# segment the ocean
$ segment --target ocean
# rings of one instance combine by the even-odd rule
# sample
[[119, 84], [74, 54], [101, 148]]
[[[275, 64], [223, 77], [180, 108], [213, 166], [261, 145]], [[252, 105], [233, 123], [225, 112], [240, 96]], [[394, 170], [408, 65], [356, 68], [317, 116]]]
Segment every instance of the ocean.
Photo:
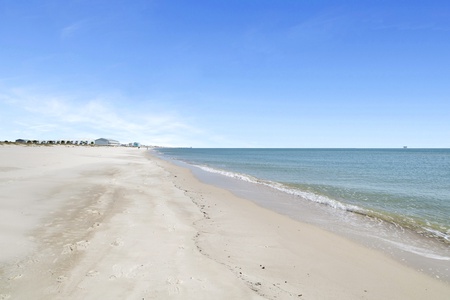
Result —
[[[369, 246], [380, 249], [402, 260], [407, 261], [420, 270], [450, 281], [450, 149], [207, 149], [185, 148], [156, 148], [157, 153], [164, 158], [177, 161], [192, 169], [196, 175], [204, 179], [213, 176], [213, 183], [228, 188], [240, 196], [249, 196], [252, 189], [262, 193], [253, 192], [253, 200], [262, 205], [301, 221], [318, 225], [324, 228], [358, 240]], [[261, 195], [264, 190], [267, 196]]]

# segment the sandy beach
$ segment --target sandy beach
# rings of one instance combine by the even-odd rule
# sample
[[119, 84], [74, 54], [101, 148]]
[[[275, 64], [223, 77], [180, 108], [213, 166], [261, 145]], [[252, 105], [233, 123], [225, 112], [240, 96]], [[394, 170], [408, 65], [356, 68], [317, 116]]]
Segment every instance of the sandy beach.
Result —
[[52, 146], [46, 147], [0, 145], [0, 299], [449, 299], [450, 285], [414, 270], [378, 252], [316, 227], [298, 222], [237, 197], [227, 191], [198, 181], [188, 170], [151, 156], [146, 150], [133, 148]]

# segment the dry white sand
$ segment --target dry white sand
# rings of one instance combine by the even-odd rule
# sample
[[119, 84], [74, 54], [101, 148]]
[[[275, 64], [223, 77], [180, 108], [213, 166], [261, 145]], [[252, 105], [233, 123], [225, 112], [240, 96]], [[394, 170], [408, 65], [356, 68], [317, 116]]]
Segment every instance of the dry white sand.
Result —
[[186, 170], [145, 154], [145, 150], [121, 148], [0, 146], [0, 299], [356, 299], [449, 299], [450, 285], [408, 268], [382, 254], [315, 227], [297, 222], [234, 196], [227, 191], [201, 183]]

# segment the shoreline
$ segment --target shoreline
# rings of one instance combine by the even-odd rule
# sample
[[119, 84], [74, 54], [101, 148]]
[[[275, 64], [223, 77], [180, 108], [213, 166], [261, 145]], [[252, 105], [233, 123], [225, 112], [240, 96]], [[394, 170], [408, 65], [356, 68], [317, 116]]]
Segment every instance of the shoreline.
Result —
[[[203, 171], [221, 175], [224, 181], [228, 178], [237, 179], [262, 188], [266, 187], [291, 195], [298, 199], [303, 199], [329, 207], [336, 211], [344, 211], [356, 214], [417, 233], [431, 241], [437, 241], [446, 247], [450, 246], [450, 225], [446, 208], [448, 195], [445, 191], [445, 180], [434, 178], [433, 176], [446, 178], [437, 174], [445, 171], [445, 163], [437, 164], [448, 156], [449, 152], [434, 151], [430, 149], [419, 149], [416, 154], [393, 154], [392, 149], [374, 150], [370, 149], [256, 149], [197, 149], [186, 151], [175, 149], [152, 149], [155, 153], [164, 159], [168, 159], [189, 168], [198, 175]], [[415, 175], [410, 169], [419, 170], [430, 175], [424, 178]], [[441, 256], [450, 261], [450, 252], [444, 250]], [[397, 170], [392, 169], [391, 159], [396, 161]], [[286, 161], [276, 159], [286, 155]], [[413, 161], [418, 161], [417, 166], [412, 166]]]
[[1, 237], [10, 236], [11, 240], [0, 240], [2, 248], [9, 247], [15, 255], [0, 255], [0, 299], [47, 299], [93, 299], [97, 298], [176, 299], [238, 298], [243, 299], [445, 299], [450, 293], [450, 285], [413, 270], [378, 252], [311, 225], [298, 222], [239, 197], [226, 190], [200, 182], [190, 171], [150, 155], [144, 150], [117, 148], [38, 147], [2, 146], [0, 150], [0, 211], [10, 217], [1, 223]]
[[385, 254], [399, 262], [450, 284], [449, 262], [447, 243], [426, 237], [416, 232], [389, 222], [353, 211], [339, 210], [319, 203], [313, 202], [271, 186], [224, 175], [218, 172], [210, 172], [197, 165], [192, 165], [184, 162], [168, 158], [161, 155], [162, 159], [188, 169], [202, 182], [230, 191], [237, 196], [253, 202], [260, 206], [300, 222], [310, 224], [328, 231]]

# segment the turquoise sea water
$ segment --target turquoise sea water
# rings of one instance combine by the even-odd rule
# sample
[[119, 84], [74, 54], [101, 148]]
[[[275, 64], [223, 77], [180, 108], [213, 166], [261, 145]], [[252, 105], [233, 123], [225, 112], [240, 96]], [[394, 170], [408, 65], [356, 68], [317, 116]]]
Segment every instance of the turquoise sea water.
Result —
[[328, 206], [340, 211], [348, 211], [373, 217], [414, 231], [426, 237], [439, 240], [450, 245], [450, 149], [218, 149], [162, 148], [157, 151], [165, 156], [198, 166], [204, 170], [271, 187], [280, 191], [298, 196], [308, 200]]
[[367, 246], [381, 251], [399, 261], [439, 279], [450, 283], [450, 149], [206, 149], [184, 148], [156, 148], [156, 154], [190, 169], [200, 180], [229, 190], [260, 205], [300, 221], [312, 224], [354, 240]]

